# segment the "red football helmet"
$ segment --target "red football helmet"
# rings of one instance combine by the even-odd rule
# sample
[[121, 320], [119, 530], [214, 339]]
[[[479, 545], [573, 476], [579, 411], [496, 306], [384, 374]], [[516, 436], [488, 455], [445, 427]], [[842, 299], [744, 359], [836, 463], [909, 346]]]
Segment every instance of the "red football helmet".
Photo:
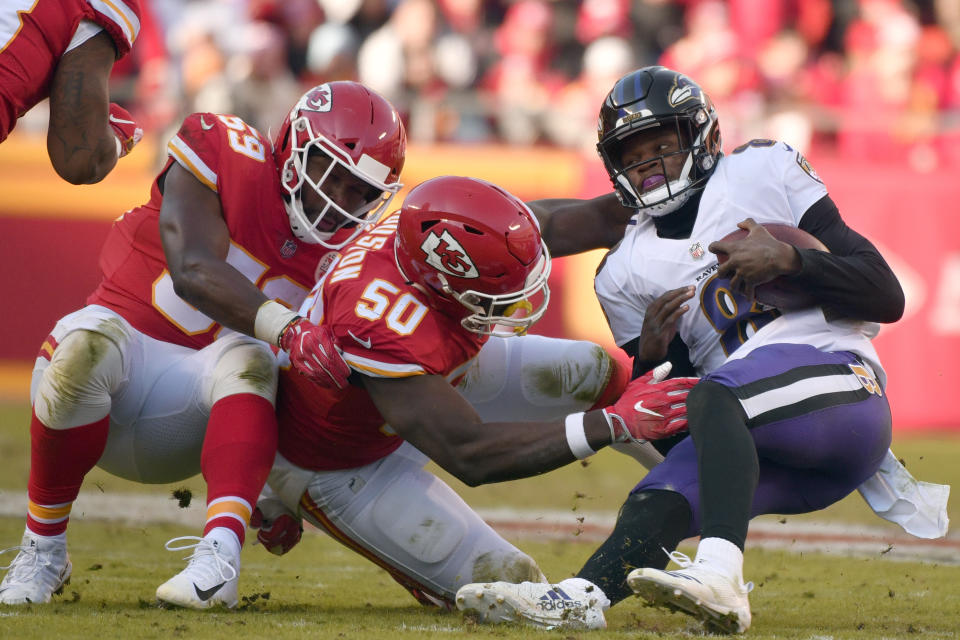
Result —
[[[306, 242], [338, 249], [356, 237], [365, 226], [376, 221], [402, 186], [398, 179], [405, 160], [406, 133], [398, 113], [384, 98], [359, 83], [339, 81], [316, 86], [304, 94], [283, 122], [274, 141], [274, 151], [291, 228], [296, 237]], [[353, 211], [344, 210], [324, 189], [324, 184], [337, 167], [342, 167], [371, 187], [371, 196], [364, 205]], [[315, 219], [305, 213], [301, 196], [305, 183], [321, 196], [325, 204]], [[308, 156], [319, 151], [332, 160], [321, 176], [310, 176], [306, 171]], [[353, 225], [352, 233], [335, 233], [340, 229]], [[330, 216], [339, 217], [331, 224]]]
[[550, 270], [549, 252], [541, 237], [537, 220], [523, 202], [495, 185], [478, 179], [454, 176], [443, 176], [427, 180], [410, 191], [401, 209], [395, 243], [395, 253], [398, 267], [405, 278], [430, 296], [434, 306], [448, 315], [462, 316], [461, 323], [464, 328], [479, 334], [505, 336], [523, 333], [544, 314], [549, 300], [548, 278]]

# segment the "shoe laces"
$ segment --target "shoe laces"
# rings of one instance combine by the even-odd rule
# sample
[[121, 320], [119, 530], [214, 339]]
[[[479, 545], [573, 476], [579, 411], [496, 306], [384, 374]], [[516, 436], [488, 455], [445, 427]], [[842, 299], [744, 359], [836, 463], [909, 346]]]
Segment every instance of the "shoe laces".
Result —
[[9, 572], [7, 575], [12, 579], [20, 577], [27, 577], [33, 574], [40, 563], [40, 556], [38, 546], [33, 540], [26, 544], [22, 544], [12, 547], [0, 551], [0, 555], [13, 551], [18, 551], [18, 553], [9, 565], [0, 568]]
[[[217, 571], [221, 579], [226, 582], [234, 579], [238, 574], [237, 570], [224, 558], [218, 546], [209, 540], [196, 536], [182, 536], [171, 539], [165, 543], [165, 548], [170, 551], [193, 549], [193, 553], [183, 558], [189, 560], [187, 570], [198, 565], [204, 564], [208, 558], [212, 558]], [[186, 544], [175, 544], [184, 541], [190, 541]]]
[[[695, 565], [695, 561], [691, 560], [688, 555], [678, 551], [669, 551], [665, 548], [662, 547], [663, 551], [668, 555], [669, 559], [681, 567], [681, 569], [686, 569]], [[732, 582], [739, 583], [737, 586], [746, 593], [750, 593], [754, 587], [754, 583], [751, 581], [744, 584], [741, 579], [733, 579]]]

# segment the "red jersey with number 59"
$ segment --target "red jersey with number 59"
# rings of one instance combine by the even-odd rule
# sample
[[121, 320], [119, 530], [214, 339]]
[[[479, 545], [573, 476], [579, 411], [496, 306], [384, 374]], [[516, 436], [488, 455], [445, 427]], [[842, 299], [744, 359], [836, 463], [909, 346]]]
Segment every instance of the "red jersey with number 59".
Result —
[[168, 145], [168, 162], [152, 186], [150, 202], [124, 214], [114, 222], [101, 253], [100, 264], [104, 279], [86, 303], [103, 305], [118, 312], [140, 331], [156, 339], [198, 349], [212, 343], [222, 326], [176, 295], [161, 244], [158, 221], [162, 200], [162, 179], [170, 165], [177, 163], [218, 195], [231, 240], [226, 260], [267, 295], [297, 309], [317, 279], [316, 270], [320, 258], [330, 250], [322, 246], [302, 243], [293, 237], [282, 199], [278, 175], [270, 143], [261, 134], [238, 117], [199, 112], [188, 117]]
[[[396, 378], [419, 375], [440, 375], [455, 385], [463, 375], [487, 338], [463, 329], [459, 321], [428, 306], [426, 296], [404, 281], [395, 263], [393, 246], [398, 213], [393, 213], [342, 250], [339, 258], [322, 276], [300, 311], [316, 324], [324, 323], [333, 333], [347, 363], [355, 371], [366, 376]], [[288, 367], [281, 369], [277, 408], [280, 427], [279, 450], [287, 459], [302, 467], [321, 471], [358, 467], [380, 459], [398, 448], [403, 441], [388, 428], [365, 389], [353, 385], [344, 390], [322, 388]]]
[[4, 0], [0, 5], [0, 141], [4, 140], [15, 125], [17, 118], [48, 96], [54, 72], [60, 59], [69, 47], [82, 20], [94, 22], [111, 36], [118, 53], [118, 59], [128, 53], [139, 32], [141, 11], [139, 0]]

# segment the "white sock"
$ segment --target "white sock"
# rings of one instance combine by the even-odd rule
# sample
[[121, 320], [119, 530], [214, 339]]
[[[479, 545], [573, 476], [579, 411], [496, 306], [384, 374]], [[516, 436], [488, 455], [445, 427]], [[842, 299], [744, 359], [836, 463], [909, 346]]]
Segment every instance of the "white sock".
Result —
[[239, 560], [240, 551], [241, 547], [240, 542], [237, 536], [231, 529], [224, 527], [216, 527], [203, 537], [210, 541], [217, 540], [220, 544], [220, 548], [231, 557]]
[[66, 531], [52, 536], [44, 536], [36, 533], [25, 527], [25, 534], [33, 537], [49, 541], [53, 541], [65, 544], [66, 542]]
[[735, 544], [725, 539], [716, 537], [709, 537], [700, 539], [695, 560], [697, 564], [706, 564], [714, 571], [742, 583], [743, 553]]
[[601, 588], [593, 583], [583, 578], [574, 577], [563, 580], [556, 585], [565, 589], [575, 589], [584, 591], [591, 597], [595, 597], [603, 610], [609, 609], [611, 603]]

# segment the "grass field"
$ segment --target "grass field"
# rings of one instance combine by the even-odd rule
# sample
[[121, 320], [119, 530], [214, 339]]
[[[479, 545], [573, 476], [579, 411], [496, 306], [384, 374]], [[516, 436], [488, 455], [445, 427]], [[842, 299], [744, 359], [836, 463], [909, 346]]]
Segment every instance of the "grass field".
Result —
[[[157, 609], [152, 598], [156, 586], [182, 567], [181, 554], [164, 551], [163, 543], [173, 536], [196, 533], [181, 524], [124, 523], [99, 520], [96, 513], [75, 513], [69, 531], [74, 580], [51, 605], [0, 609], [0, 638], [229, 638], [252, 635], [279, 640], [302, 637], [368, 639], [379, 638], [556, 638], [605, 637], [655, 638], [700, 636], [699, 628], [684, 617], [642, 607], [639, 600], [630, 599], [609, 611], [606, 632], [535, 632], [523, 627], [480, 627], [458, 615], [422, 608], [381, 570], [320, 534], [311, 534], [290, 554], [279, 559], [254, 546], [244, 550], [240, 608], [235, 611], [198, 612]], [[960, 567], [945, 564], [895, 561], [881, 551], [862, 558], [754, 548], [747, 552], [746, 577], [757, 583], [751, 599], [755, 619], [748, 637], [790, 639], [960, 638]], [[580, 514], [613, 513], [641, 474], [638, 466], [622, 455], [604, 452], [585, 465], [574, 464], [543, 477], [473, 489], [447, 479], [476, 508], [510, 507], [532, 519], [548, 511], [569, 511], [572, 525]], [[945, 437], [897, 438], [893, 447], [918, 478], [960, 485], [960, 439]], [[0, 407], [0, 499], [25, 493], [28, 467], [27, 410], [20, 405]], [[573, 574], [596, 547], [571, 526], [569, 534], [555, 541], [539, 536], [507, 536], [536, 558], [549, 577], [558, 580]], [[143, 486], [119, 480], [98, 470], [89, 475], [83, 491], [169, 495], [173, 488], [184, 486], [193, 489], [197, 528], [202, 520], [203, 485], [197, 478], [174, 486]], [[823, 521], [875, 526], [881, 523], [855, 495], [821, 513], [789, 517], [790, 522]], [[23, 530], [23, 516], [0, 517], [0, 546], [15, 545]], [[900, 533], [893, 525], [883, 525], [892, 537]], [[957, 523], [960, 512], [952, 505], [950, 516]]]

